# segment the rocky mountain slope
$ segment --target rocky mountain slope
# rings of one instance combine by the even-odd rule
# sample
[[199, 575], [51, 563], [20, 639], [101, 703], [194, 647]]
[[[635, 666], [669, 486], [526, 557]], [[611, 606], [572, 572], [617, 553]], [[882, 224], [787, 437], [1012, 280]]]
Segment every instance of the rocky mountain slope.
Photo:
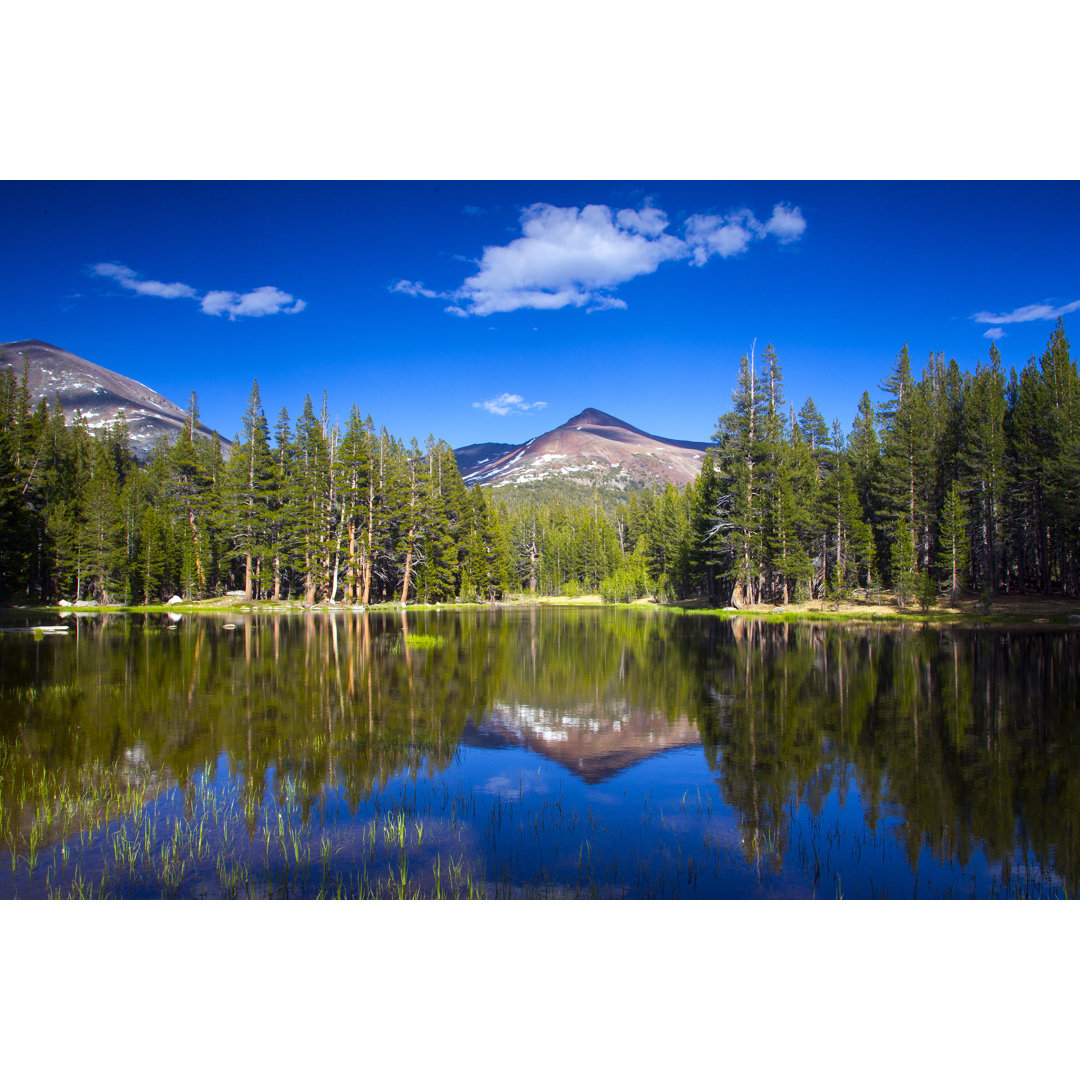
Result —
[[454, 451], [466, 485], [480, 484], [492, 487], [527, 486], [557, 480], [568, 480], [586, 487], [600, 486], [622, 490], [645, 485], [661, 485], [669, 481], [682, 485], [696, 478], [709, 443], [671, 439], [652, 435], [598, 409], [588, 408], [556, 428], [519, 445], [475, 444]]
[[[28, 386], [33, 406], [44, 396], [52, 407], [57, 393], [69, 424], [79, 410], [92, 430], [114, 422], [120, 410], [124, 410], [130, 433], [132, 448], [137, 457], [143, 460], [163, 433], [172, 440], [188, 421], [188, 414], [180, 407], [144, 385], [36, 338], [0, 344], [0, 372], [10, 367], [21, 377], [25, 358], [29, 365]], [[200, 423], [201, 433], [208, 436], [213, 433]], [[222, 439], [223, 448], [228, 446], [228, 440]]]

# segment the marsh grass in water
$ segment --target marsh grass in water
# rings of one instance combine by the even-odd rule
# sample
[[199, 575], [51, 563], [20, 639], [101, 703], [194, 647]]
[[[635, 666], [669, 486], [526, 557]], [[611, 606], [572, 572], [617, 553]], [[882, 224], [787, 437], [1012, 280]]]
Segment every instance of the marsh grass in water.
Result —
[[[840, 817], [807, 815], [792, 803], [783, 829], [711, 828], [718, 814], [712, 795], [694, 789], [663, 798], [646, 793], [634, 822], [570, 800], [564, 790], [540, 800], [527, 799], [523, 782], [516, 793], [487, 795], [447, 782], [421, 786], [402, 777], [352, 809], [340, 806], [341, 790], [321, 784], [314, 790], [302, 777], [267, 778], [261, 797], [254, 795], [255, 786], [219, 761], [152, 799], [128, 791], [127, 814], [73, 827], [46, 842], [40, 814], [30, 824], [8, 880], [15, 896], [66, 898], [357, 898], [361, 899], [638, 898], [676, 899], [709, 896], [813, 896], [843, 898], [965, 897], [979, 895], [977, 876], [942, 889], [930, 873], [901, 888], [886, 863], [875, 869], [889, 843], [890, 823], [852, 828]], [[1032, 859], [992, 877], [987, 895], [1004, 898], [1065, 898], [1066, 889]], [[871, 866], [867, 888], [847, 884], [852, 871], [859, 880], [862, 860]]]
[[404, 645], [411, 649], [423, 649], [430, 650], [440, 648], [445, 644], [444, 637], [425, 634], [418, 634], [410, 633], [404, 636]]

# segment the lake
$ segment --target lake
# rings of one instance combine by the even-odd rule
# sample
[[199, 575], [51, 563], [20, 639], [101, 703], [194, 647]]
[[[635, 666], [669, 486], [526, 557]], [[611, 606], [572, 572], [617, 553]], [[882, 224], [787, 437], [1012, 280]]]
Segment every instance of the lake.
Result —
[[17, 612], [7, 612], [0, 640], [0, 897], [44, 897], [931, 898], [1072, 897], [1080, 882], [1080, 630], [789, 622], [606, 608], [524, 608], [358, 613], [70, 616], [67, 634], [33, 634]]

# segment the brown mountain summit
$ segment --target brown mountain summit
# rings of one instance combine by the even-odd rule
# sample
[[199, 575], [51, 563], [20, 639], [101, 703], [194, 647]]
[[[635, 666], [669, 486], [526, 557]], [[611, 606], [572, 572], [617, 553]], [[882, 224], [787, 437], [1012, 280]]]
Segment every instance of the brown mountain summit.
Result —
[[561, 425], [520, 445], [476, 444], [453, 451], [467, 485], [481, 484], [493, 487], [532, 484], [560, 477], [590, 487], [598, 484], [617, 489], [670, 481], [682, 485], [696, 478], [709, 443], [674, 439], [653, 435], [603, 411], [590, 406]]
[[[68, 424], [79, 411], [91, 430], [113, 423], [122, 408], [128, 425], [133, 453], [143, 460], [163, 433], [172, 440], [188, 421], [187, 411], [135, 380], [95, 364], [37, 338], [0, 344], [0, 371], [10, 368], [21, 378], [25, 359], [28, 366], [28, 388], [33, 405], [45, 397], [51, 409], [58, 394]], [[200, 432], [207, 437], [213, 433], [200, 423]]]

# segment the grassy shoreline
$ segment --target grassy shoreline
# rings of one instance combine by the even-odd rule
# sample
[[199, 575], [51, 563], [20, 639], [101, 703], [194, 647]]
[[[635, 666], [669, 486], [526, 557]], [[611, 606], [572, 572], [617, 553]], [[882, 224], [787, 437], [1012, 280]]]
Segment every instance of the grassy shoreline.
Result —
[[167, 605], [82, 605], [75, 607], [52, 605], [2, 605], [0, 611], [59, 614], [245, 614], [252, 613], [301, 614], [305, 613], [438, 611], [546, 606], [561, 607], [581, 606], [663, 611], [682, 614], [763, 619], [767, 621], [909, 622], [941, 624], [1018, 624], [1077, 625], [1080, 621], [1080, 600], [1064, 597], [1024, 596], [1003, 596], [995, 598], [989, 610], [981, 609], [977, 599], [961, 599], [951, 604], [934, 606], [925, 612], [913, 605], [903, 609], [885, 601], [815, 601], [782, 605], [763, 604], [740, 608], [713, 607], [699, 600], [666, 604], [651, 600], [638, 600], [631, 603], [606, 604], [597, 593], [574, 597], [517, 595], [494, 602], [401, 603], [387, 602], [364, 606], [341, 602], [307, 605], [300, 601], [247, 600], [236, 597], [216, 597]]

